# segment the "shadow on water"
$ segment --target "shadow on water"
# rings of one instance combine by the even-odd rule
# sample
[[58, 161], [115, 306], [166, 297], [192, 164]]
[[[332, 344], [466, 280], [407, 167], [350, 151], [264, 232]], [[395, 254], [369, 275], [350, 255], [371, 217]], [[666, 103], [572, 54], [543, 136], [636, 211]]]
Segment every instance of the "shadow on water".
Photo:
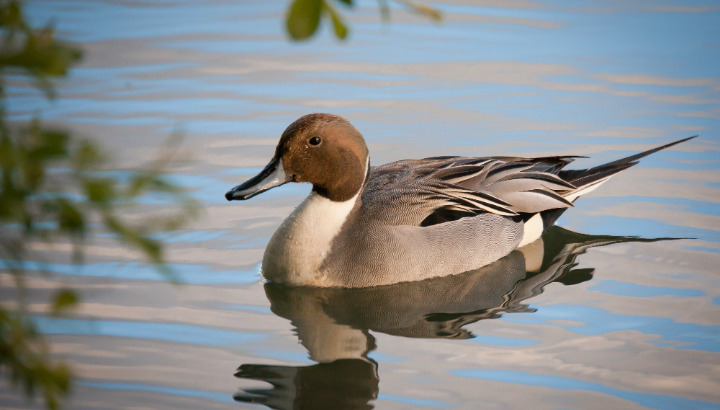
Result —
[[371, 409], [379, 391], [378, 364], [367, 355], [377, 347], [371, 331], [412, 338], [468, 339], [474, 336], [462, 326], [484, 319], [499, 318], [504, 312], [531, 312], [535, 310], [522, 302], [541, 293], [546, 285], [555, 282], [571, 285], [591, 280], [594, 268], [579, 268], [576, 258], [590, 248], [624, 242], [651, 242], [665, 239], [647, 239], [631, 237], [585, 235], [555, 226], [547, 230], [542, 239], [491, 264], [477, 270], [449, 277], [364, 289], [312, 288], [296, 288], [269, 283], [264, 287], [274, 313], [291, 321], [300, 341], [316, 364], [308, 366], [284, 366], [257, 364], [242, 364], [235, 374], [236, 378], [263, 381], [271, 384], [273, 388], [242, 389], [233, 396], [236, 401], [260, 404], [275, 409], [328, 408]]

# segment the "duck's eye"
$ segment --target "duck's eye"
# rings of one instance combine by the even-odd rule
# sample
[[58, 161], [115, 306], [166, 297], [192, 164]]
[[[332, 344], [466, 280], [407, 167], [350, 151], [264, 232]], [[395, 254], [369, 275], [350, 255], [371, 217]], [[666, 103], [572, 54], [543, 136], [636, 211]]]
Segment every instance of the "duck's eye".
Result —
[[310, 145], [316, 146], [320, 144], [321, 142], [321, 138], [317, 136], [314, 136], [308, 141]]

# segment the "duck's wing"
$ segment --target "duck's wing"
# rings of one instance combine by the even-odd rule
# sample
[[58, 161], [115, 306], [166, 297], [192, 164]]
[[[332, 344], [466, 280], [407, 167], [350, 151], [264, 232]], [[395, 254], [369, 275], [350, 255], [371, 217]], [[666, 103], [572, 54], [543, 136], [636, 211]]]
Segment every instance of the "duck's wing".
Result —
[[435, 157], [418, 160], [399, 161], [373, 169], [362, 199], [384, 204], [384, 215], [377, 216], [388, 222], [387, 218], [393, 218], [392, 223], [426, 226], [484, 213], [491, 213], [503, 216], [523, 218], [523, 214], [533, 214], [549, 209], [564, 209], [573, 205], [561, 195], [577, 187], [557, 176], [557, 172], [571, 161], [571, 157], [524, 158], [504, 157], [473, 158], [469, 157]]
[[517, 214], [531, 214], [554, 208], [567, 208], [572, 206], [571, 202], [565, 199], [563, 195], [568, 192], [577, 189], [575, 185], [561, 178], [558, 173], [563, 167], [571, 162], [576, 157], [553, 157], [531, 158], [507, 157], [490, 157], [481, 162], [468, 164], [463, 160], [457, 161], [428, 175], [428, 178], [439, 180], [472, 191], [481, 193], [498, 199], [508, 205], [508, 209]]
[[363, 198], [383, 205], [373, 208], [382, 210], [375, 217], [394, 224], [425, 226], [456, 220], [464, 217], [488, 213], [525, 220], [540, 214], [545, 228], [550, 225], [579, 197], [590, 192], [619, 172], [635, 165], [640, 158], [693, 138], [689, 137], [596, 167], [576, 170], [564, 170], [577, 156], [558, 156], [533, 158], [517, 157], [465, 157], [451, 156], [399, 161], [372, 169]]

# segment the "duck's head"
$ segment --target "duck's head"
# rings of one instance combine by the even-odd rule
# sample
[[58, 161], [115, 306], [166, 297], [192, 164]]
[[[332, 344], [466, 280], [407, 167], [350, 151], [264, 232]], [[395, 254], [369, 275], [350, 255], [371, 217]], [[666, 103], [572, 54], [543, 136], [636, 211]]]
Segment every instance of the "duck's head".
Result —
[[235, 187], [226, 193], [226, 200], [245, 200], [265, 191], [289, 182], [308, 182], [313, 184], [313, 191], [333, 201], [346, 201], [352, 198], [362, 189], [368, 169], [368, 149], [362, 136], [346, 119], [330, 114], [316, 113], [303, 116], [288, 126], [282, 135], [276, 149], [275, 154], [268, 164], [259, 174], [242, 184]]

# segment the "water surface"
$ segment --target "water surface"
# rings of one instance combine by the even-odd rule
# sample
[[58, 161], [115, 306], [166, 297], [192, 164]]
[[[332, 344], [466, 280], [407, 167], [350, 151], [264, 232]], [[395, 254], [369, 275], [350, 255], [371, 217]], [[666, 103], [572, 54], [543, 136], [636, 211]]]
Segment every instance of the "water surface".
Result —
[[[80, 377], [68, 408], [247, 408], [333, 405], [348, 408], [717, 408], [720, 404], [720, 106], [720, 7], [709, 1], [618, 2], [492, 1], [433, 2], [446, 16], [440, 25], [394, 8], [391, 25], [381, 23], [375, 2], [361, 2], [348, 16], [352, 38], [344, 44], [333, 39], [326, 26], [314, 41], [290, 43], [281, 30], [286, 2], [197, 1], [28, 1], [28, 14], [38, 24], [52, 20], [63, 37], [82, 45], [86, 60], [58, 87], [61, 98], [50, 103], [19, 77], [8, 86], [10, 117], [18, 123], [39, 115], [45, 120], [97, 138], [117, 155], [115, 168], [122, 169], [147, 161], [172, 131], [181, 131], [194, 160], [171, 175], [203, 202], [204, 215], [189, 228], [167, 235], [170, 259], [185, 286], [174, 286], [100, 232], [93, 240], [86, 265], [79, 269], [69, 264], [68, 245], [35, 246], [51, 263], [34, 265], [32, 307], [56, 354], [69, 360]], [[304, 113], [328, 111], [348, 118], [366, 136], [373, 164], [432, 155], [588, 155], [577, 166], [591, 166], [693, 134], [701, 137], [647, 158], [577, 203], [536, 248], [535, 257], [517, 252], [486, 268], [448, 279], [362, 291], [290, 289], [264, 283], [259, 273], [264, 246], [279, 223], [309, 191], [309, 186], [285, 186], [243, 203], [226, 203], [223, 192], [262, 169], [286, 125]], [[76, 316], [54, 321], [42, 315], [48, 289], [63, 284], [82, 289], [84, 303]], [[1, 383], [2, 407], [33, 408]], [[169, 205], [147, 199], [147, 209], [160, 210]]]

